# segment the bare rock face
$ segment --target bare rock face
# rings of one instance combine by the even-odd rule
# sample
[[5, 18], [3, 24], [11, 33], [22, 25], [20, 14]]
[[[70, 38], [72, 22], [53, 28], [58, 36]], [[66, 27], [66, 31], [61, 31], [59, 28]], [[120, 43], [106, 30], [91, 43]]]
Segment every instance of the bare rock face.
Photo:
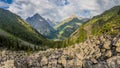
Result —
[[40, 33], [47, 38], [51, 39], [52, 38], [54, 37], [52, 36], [56, 37], [56, 33], [55, 29], [51, 26], [49, 22], [42, 17], [37, 13], [31, 17], [29, 17], [25, 20], [29, 23], [30, 23], [30, 25], [34, 28]]
[[0, 51], [0, 68], [120, 68], [120, 49], [119, 42], [120, 38], [118, 37], [114, 37], [117, 39], [113, 39], [110, 37], [108, 35], [106, 39], [106, 36], [101, 36], [103, 37], [96, 37], [89, 39], [86, 41], [82, 43], [76, 44], [75, 45], [64, 48], [56, 49], [48, 49], [45, 51], [41, 51], [35, 52], [29, 55], [25, 52], [24, 51], [20, 51], [16, 52], [17, 51], [13, 51], [2, 49]]

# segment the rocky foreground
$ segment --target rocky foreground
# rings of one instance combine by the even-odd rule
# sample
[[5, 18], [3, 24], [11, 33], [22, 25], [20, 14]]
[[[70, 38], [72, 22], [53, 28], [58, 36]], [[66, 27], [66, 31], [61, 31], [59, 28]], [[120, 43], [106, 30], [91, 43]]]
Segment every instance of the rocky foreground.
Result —
[[120, 36], [116, 37], [106, 36], [101, 36], [99, 37], [95, 37], [90, 40], [91, 39], [86, 40], [84, 43], [76, 44], [73, 46], [68, 47], [59, 49], [48, 49], [45, 51], [41, 51], [35, 52], [29, 55], [26, 52], [22, 51], [16, 51], [18, 52], [2, 49], [0, 49], [0, 68], [120, 68]]

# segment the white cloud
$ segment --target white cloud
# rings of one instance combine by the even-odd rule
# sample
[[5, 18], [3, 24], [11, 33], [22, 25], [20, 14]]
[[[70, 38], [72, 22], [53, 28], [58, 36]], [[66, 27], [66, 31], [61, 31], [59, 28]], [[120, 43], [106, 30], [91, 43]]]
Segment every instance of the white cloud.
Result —
[[[12, 4], [10, 5], [8, 10], [9, 10], [19, 15], [25, 19], [26, 18], [33, 15], [33, 14], [38, 13], [42, 16], [46, 18], [49, 18], [53, 20], [60, 21], [72, 15], [75, 15], [83, 17], [88, 17], [92, 16], [97, 15], [110, 8], [116, 5], [120, 5], [120, 0], [14, 0]], [[87, 11], [88, 11], [88, 13], [84, 12]]]
[[0, 2], [0, 7], [8, 7], [10, 5], [1, 1]]

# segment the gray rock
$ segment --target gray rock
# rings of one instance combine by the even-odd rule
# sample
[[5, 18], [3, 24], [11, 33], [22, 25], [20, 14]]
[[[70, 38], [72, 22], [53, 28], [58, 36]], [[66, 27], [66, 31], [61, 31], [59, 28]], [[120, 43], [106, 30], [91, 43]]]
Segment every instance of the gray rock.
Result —
[[120, 62], [119, 64], [120, 60], [120, 56], [115, 56], [107, 60], [108, 67], [111, 68], [120, 68]]

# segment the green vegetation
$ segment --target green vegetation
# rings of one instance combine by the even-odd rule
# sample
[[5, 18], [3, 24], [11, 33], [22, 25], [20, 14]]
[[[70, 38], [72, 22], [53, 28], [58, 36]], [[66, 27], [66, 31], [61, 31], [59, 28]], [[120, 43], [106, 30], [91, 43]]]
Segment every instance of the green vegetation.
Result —
[[113, 35], [117, 35], [119, 33], [120, 23], [120, 13], [119, 15], [120, 10], [120, 6], [117, 6], [105, 12], [100, 16], [98, 16], [98, 19], [95, 23], [94, 21], [92, 25], [91, 23], [92, 27], [91, 34], [94, 35], [108, 34]]
[[65, 45], [70, 45], [81, 42], [85, 41], [86, 39], [91, 37], [92, 36], [97, 36], [105, 34], [110, 35], [114, 35], [112, 36], [120, 34], [120, 6], [116, 6], [112, 8], [111, 9], [106, 11], [102, 14], [94, 17], [90, 20], [89, 21], [84, 23], [85, 24], [80, 25], [82, 26], [74, 32], [73, 33], [70, 37], [71, 38], [66, 39], [63, 43], [65, 43]]
[[83, 26], [82, 26], [74, 32], [69, 38], [63, 41], [64, 46], [72, 45], [77, 43], [85, 41], [87, 39], [87, 35], [86, 32], [83, 28]]
[[0, 9], [0, 46], [8, 47], [8, 48], [16, 50], [18, 49], [25, 50], [33, 50], [37, 48], [38, 49], [40, 48], [37, 46], [44, 47], [47, 43], [48, 45], [50, 41], [46, 39], [34, 29], [20, 17], [6, 10], [2, 9]]
[[42, 40], [45, 38], [43, 36], [39, 34], [28, 24], [18, 16], [6, 10], [0, 9], [0, 28], [5, 31], [11, 34], [24, 40], [30, 42], [34, 44], [38, 44], [36, 45], [42, 44]]
[[[120, 6], [116, 6], [109, 10], [108, 10], [102, 14], [94, 17], [90, 20], [81, 25], [80, 28], [78, 28], [75, 32], [74, 30], [77, 28], [73, 27], [71, 26], [76, 25], [75, 22], [80, 22], [82, 21], [76, 18], [70, 19], [69, 20], [71, 21], [65, 21], [64, 25], [59, 25], [61, 26], [57, 27], [61, 37], [68, 37], [68, 34], [70, 37], [62, 41], [54, 41], [45, 39], [44, 37], [35, 30], [28, 24], [18, 16], [6, 10], [0, 9], [0, 46], [2, 47], [6, 47], [10, 49], [17, 50], [25, 50], [30, 51], [44, 49], [51, 47], [52, 48], [59, 48], [68, 46], [85, 41], [86, 39], [91, 37], [92, 36], [97, 36], [105, 34], [110, 35], [116, 35], [120, 34]], [[70, 32], [74, 31], [74, 32], [70, 35], [69, 31], [72, 31]], [[72, 28], [76, 28], [75, 29], [74, 29]]]
[[34, 45], [20, 39], [4, 31], [0, 29], [0, 47], [4, 47], [12, 50], [24, 50], [28, 51], [28, 50], [32, 51], [36, 48], [37, 51], [39, 48], [40, 47], [34, 46]]
[[83, 21], [77, 17], [75, 16], [73, 16], [69, 18], [61, 22], [62, 23], [54, 28], [57, 30], [58, 36], [59, 39], [63, 39], [68, 38], [71, 34], [73, 32], [81, 25], [82, 22], [83, 24]]
[[14, 14], [9, 11], [2, 9], [0, 9], [0, 47], [4, 47], [12, 50], [23, 50], [31, 52], [30, 51], [38, 50], [42, 49], [43, 50], [49, 48], [49, 47], [54, 48], [60, 48], [62, 43], [61, 41], [52, 41], [45, 38], [39, 33], [34, 29], [26, 22], [20, 17]]

